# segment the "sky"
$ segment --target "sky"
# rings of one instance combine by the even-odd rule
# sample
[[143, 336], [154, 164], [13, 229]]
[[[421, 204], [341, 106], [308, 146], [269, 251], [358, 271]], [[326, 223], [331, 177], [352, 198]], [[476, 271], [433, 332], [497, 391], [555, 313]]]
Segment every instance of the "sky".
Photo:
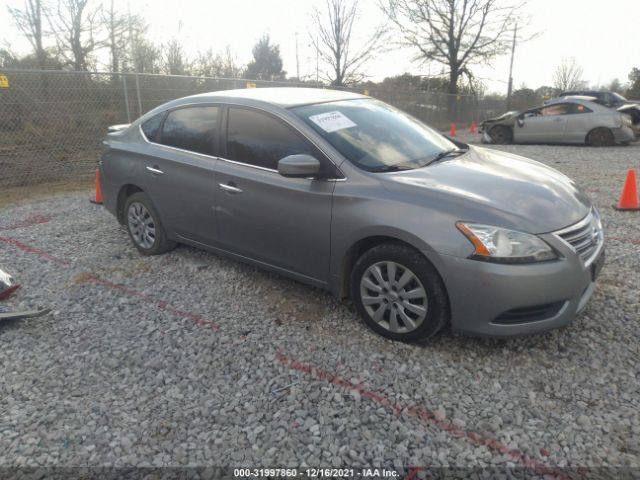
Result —
[[[529, 32], [538, 32], [538, 37], [517, 46], [514, 65], [514, 88], [551, 85], [554, 70], [565, 58], [574, 57], [584, 71], [583, 78], [590, 85], [608, 84], [615, 77], [626, 83], [632, 67], [640, 67], [640, 45], [636, 34], [640, 20], [640, 0], [609, 0], [604, 8], [602, 1], [588, 0], [529, 0], [520, 13], [530, 19]], [[262, 33], [268, 33], [274, 43], [279, 45], [285, 69], [289, 76], [296, 76], [296, 42], [301, 76], [315, 77], [316, 53], [309, 40], [313, 30], [310, 13], [314, 5], [323, 5], [323, 0], [116, 0], [117, 7], [143, 16], [150, 26], [149, 37], [159, 44], [174, 37], [180, 39], [187, 53], [194, 56], [198, 50], [211, 49], [222, 52], [228, 44], [242, 65], [251, 61], [251, 49]], [[406, 72], [425, 75], [440, 73], [443, 67], [435, 63], [428, 65], [413, 61], [415, 51], [405, 48], [394, 48], [377, 56], [365, 66], [365, 73], [374, 81]], [[508, 75], [509, 55], [494, 59], [490, 64], [471, 67], [476, 77], [482, 78], [490, 92], [506, 93]], [[360, 0], [360, 16], [354, 28], [356, 40], [361, 39], [385, 21], [374, 0]], [[15, 52], [24, 53], [30, 48], [16, 29], [6, 8], [0, 4], [0, 46], [9, 45]], [[4, 0], [2, 4], [21, 5], [24, 0]], [[401, 34], [390, 29], [392, 38], [399, 39]]]

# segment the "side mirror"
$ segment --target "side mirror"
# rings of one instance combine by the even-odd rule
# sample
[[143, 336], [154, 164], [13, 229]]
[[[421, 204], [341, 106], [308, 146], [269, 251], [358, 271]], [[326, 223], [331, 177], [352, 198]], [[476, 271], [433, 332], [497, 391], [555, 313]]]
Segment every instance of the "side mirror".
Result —
[[523, 127], [524, 125], [524, 114], [517, 116], [517, 123], [519, 127]]
[[319, 160], [312, 156], [307, 154], [298, 154], [285, 157], [278, 161], [278, 170], [279, 174], [285, 177], [298, 178], [304, 178], [316, 176], [320, 173], [320, 168], [321, 166]]

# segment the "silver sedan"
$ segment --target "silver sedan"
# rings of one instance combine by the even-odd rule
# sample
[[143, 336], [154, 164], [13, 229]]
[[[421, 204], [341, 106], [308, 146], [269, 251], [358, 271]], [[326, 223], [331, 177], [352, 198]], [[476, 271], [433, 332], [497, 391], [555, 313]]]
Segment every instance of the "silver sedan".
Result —
[[509, 143], [552, 143], [585, 144], [595, 146], [605, 146], [617, 144], [627, 144], [635, 140], [631, 119], [628, 115], [591, 101], [589, 97], [568, 97], [553, 100], [544, 106], [520, 112], [508, 112], [502, 116], [484, 121], [481, 125], [482, 139], [484, 143], [504, 144]]

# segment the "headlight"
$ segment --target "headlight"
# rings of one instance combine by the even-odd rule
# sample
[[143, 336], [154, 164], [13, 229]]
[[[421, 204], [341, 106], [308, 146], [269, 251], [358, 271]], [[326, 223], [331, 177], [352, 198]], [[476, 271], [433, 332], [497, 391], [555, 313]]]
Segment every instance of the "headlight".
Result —
[[469, 223], [457, 222], [456, 226], [470, 241], [476, 247], [472, 257], [477, 259], [501, 263], [530, 263], [556, 259], [557, 255], [551, 246], [535, 235], [488, 225]]

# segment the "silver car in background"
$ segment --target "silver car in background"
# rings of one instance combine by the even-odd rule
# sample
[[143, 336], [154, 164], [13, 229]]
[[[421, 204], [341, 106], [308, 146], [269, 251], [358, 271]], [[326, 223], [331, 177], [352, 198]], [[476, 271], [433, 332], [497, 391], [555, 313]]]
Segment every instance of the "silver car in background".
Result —
[[631, 116], [595, 102], [593, 98], [575, 96], [550, 100], [543, 106], [523, 111], [508, 112], [497, 118], [486, 120], [479, 125], [483, 143], [506, 144], [514, 143], [531, 144], [539, 143], [548, 144], [585, 144], [595, 146], [608, 146], [616, 144], [627, 144], [636, 140]]
[[[278, 88], [216, 92], [179, 99], [158, 107], [130, 125], [116, 127], [108, 134], [100, 168], [104, 206], [126, 226], [133, 244], [143, 254], [161, 254], [182, 243], [247, 262], [327, 290], [339, 299], [350, 297], [366, 324], [373, 330], [394, 340], [415, 341], [427, 338], [449, 323], [455, 331], [478, 335], [503, 336], [530, 334], [569, 324], [590, 299], [604, 256], [602, 225], [598, 213], [584, 192], [567, 177], [540, 163], [514, 155], [454, 142], [391, 106], [362, 95], [331, 90]], [[203, 295], [207, 295], [206, 285], [196, 285]]]

